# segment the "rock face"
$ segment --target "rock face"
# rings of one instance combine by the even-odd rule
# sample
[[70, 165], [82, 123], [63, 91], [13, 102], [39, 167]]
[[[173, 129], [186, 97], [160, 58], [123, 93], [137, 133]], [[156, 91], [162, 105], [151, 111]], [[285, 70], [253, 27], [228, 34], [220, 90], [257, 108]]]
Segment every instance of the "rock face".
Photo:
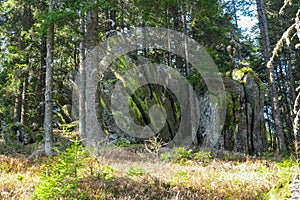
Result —
[[264, 100], [264, 96], [260, 88], [259, 83], [257, 83], [255, 79], [255, 75], [246, 74], [239, 80], [224, 79], [224, 83], [226, 91], [227, 98], [226, 99], [227, 103], [227, 108], [225, 124], [222, 132], [223, 140], [224, 141], [220, 140], [219, 146], [222, 148], [248, 154], [257, 154], [259, 155], [266, 150], [267, 146], [267, 140], [265, 128], [263, 112]]
[[[217, 139], [213, 138], [215, 132], [218, 132], [219, 127], [218, 112], [223, 105], [211, 98], [206, 91], [205, 84], [197, 79], [192, 83], [199, 100], [199, 126], [194, 144], [202, 147], [233, 151], [246, 154], [259, 155], [267, 149], [267, 140], [264, 121], [263, 111], [264, 95], [260, 81], [250, 68], [244, 68], [242, 69], [233, 71], [232, 78], [224, 78], [223, 82], [225, 86], [226, 96], [226, 116], [223, 128]], [[159, 85], [146, 85], [134, 93], [130, 102], [130, 115], [128, 119], [141, 126], [149, 124], [150, 119], [148, 113], [149, 108], [155, 104], [161, 104], [164, 108], [167, 115], [165, 127], [160, 131], [158, 135], [163, 141], [167, 142], [173, 139], [179, 126], [182, 121], [178, 102], [173, 94], [179, 91], [175, 91], [170, 92], [165, 88]], [[118, 143], [118, 140], [125, 138], [133, 143], [142, 142], [142, 139], [129, 136], [122, 131], [116, 124], [110, 108], [111, 98], [114, 85], [112, 84], [118, 80], [111, 72], [106, 75], [111, 81], [103, 81], [98, 87], [99, 95], [98, 120], [102, 128], [107, 134], [109, 143]], [[173, 81], [172, 76], [166, 78], [166, 82]], [[217, 143], [210, 142], [213, 140], [217, 141]], [[176, 90], [182, 90], [179, 86]], [[192, 108], [192, 112], [195, 112]]]
[[261, 153], [267, 150], [268, 144], [265, 128], [263, 112], [264, 100], [264, 95], [260, 81], [250, 68], [244, 68], [239, 70], [234, 70], [232, 74], [233, 78], [224, 78], [223, 81], [226, 93], [226, 116], [224, 125], [218, 141], [216, 145], [206, 143], [205, 139], [208, 135], [213, 133], [212, 131], [207, 129], [217, 130], [217, 122], [210, 121], [210, 118], [215, 118], [216, 113], [213, 105], [207, 95], [199, 95], [201, 111], [200, 114], [200, 128], [197, 133], [198, 145], [208, 148], [214, 148], [238, 152], [246, 154], [257, 155], [261, 155]]

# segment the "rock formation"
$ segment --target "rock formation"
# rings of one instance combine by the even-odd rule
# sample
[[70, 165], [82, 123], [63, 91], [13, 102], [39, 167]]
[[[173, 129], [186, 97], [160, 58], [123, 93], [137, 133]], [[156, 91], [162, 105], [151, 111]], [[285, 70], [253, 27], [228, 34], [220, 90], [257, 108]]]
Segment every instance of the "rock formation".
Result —
[[214, 134], [209, 129], [215, 130], [218, 125], [217, 123], [211, 123], [210, 118], [215, 117], [216, 114], [213, 110], [213, 105], [207, 95], [199, 95], [200, 103], [200, 116], [200, 128], [197, 134], [198, 144], [205, 147], [238, 152], [246, 154], [252, 154], [261, 155], [262, 152], [266, 151], [268, 146], [265, 127], [263, 111], [264, 103], [264, 95], [261, 82], [259, 79], [250, 68], [243, 68], [238, 70], [237, 69], [232, 72], [232, 78], [224, 78], [223, 82], [225, 86], [226, 96], [226, 116], [224, 125], [217, 144], [213, 146], [205, 142], [205, 137], [209, 137], [208, 134]]
[[[199, 127], [194, 145], [217, 149], [234, 151], [246, 154], [258, 155], [267, 150], [267, 140], [265, 128], [263, 110], [264, 96], [261, 82], [250, 68], [244, 68], [232, 71], [232, 78], [224, 78], [223, 81], [225, 86], [226, 96], [226, 119], [221, 133], [216, 144], [209, 142], [211, 137], [218, 129], [218, 107], [223, 106], [211, 100], [204, 83], [198, 79], [194, 79], [193, 85], [199, 100]], [[144, 126], [149, 123], [148, 111], [151, 106], [158, 103], [162, 104], [166, 110], [167, 118], [165, 127], [158, 134], [161, 139], [167, 142], [173, 139], [182, 120], [178, 102], [172, 92], [160, 85], [145, 85], [134, 93], [130, 102], [130, 115], [127, 120], [133, 120], [137, 124]], [[114, 84], [117, 80], [111, 72], [108, 72], [106, 76], [110, 78], [110, 81], [102, 81], [98, 87], [99, 95], [95, 95], [99, 98], [98, 109], [98, 120], [102, 128], [107, 134], [109, 141], [114, 143], [120, 138], [126, 138], [133, 143], [143, 141], [142, 139], [129, 136], [122, 131], [116, 124], [110, 108], [111, 99]], [[165, 79], [171, 79], [171, 76]], [[181, 90], [179, 86], [177, 90]]]

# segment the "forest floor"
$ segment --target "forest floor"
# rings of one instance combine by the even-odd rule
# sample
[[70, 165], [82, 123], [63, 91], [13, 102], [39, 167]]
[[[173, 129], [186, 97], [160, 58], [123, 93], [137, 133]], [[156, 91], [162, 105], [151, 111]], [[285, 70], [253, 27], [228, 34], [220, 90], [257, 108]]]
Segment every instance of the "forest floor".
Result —
[[8, 145], [0, 141], [0, 199], [125, 199], [256, 199], [289, 199], [291, 194], [292, 175], [299, 174], [299, 164], [289, 159], [275, 161], [269, 158], [259, 159], [231, 154], [225, 154], [219, 158], [215, 158], [208, 153], [201, 151], [195, 154], [187, 150], [178, 149], [168, 153], [158, 154], [140, 150], [143, 146], [109, 147], [101, 150], [100, 156], [94, 157], [90, 155], [80, 153], [81, 149], [71, 146], [70, 135], [57, 132], [55, 146], [62, 151], [67, 148], [67, 154], [61, 153], [51, 158], [43, 157], [43, 142], [23, 146], [19, 145]]

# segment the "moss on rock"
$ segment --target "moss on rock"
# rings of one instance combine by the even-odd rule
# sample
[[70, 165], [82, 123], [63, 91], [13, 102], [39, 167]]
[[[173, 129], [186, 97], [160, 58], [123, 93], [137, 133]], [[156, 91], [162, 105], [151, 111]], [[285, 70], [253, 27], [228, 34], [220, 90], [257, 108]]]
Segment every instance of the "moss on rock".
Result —
[[261, 92], [263, 89], [263, 84], [262, 82], [253, 70], [252, 68], [248, 67], [244, 67], [240, 69], [234, 69], [232, 72], [232, 77], [233, 79], [245, 84], [245, 76], [248, 75], [252, 76], [255, 82], [259, 88]]

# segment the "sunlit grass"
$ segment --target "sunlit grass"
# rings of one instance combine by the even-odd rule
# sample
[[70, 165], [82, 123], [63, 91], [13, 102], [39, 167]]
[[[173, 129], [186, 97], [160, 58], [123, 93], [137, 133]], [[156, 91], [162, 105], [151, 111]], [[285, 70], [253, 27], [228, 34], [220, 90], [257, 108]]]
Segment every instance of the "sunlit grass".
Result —
[[27, 159], [23, 158], [13, 158], [8, 156], [0, 155], [0, 199], [28, 199], [32, 194], [34, 190], [34, 186], [38, 184], [39, 178], [35, 175], [40, 165], [36, 163], [30, 163]]
[[[110, 147], [104, 149], [99, 157], [89, 159], [83, 171], [83, 176], [79, 178], [79, 186], [75, 189], [79, 192], [86, 192], [90, 199], [269, 199], [274, 194], [267, 193], [273, 188], [278, 184], [278, 181], [285, 179], [293, 173], [299, 172], [299, 167], [295, 166], [286, 166], [284, 167], [276, 162], [263, 159], [257, 159], [245, 157], [244, 161], [227, 160], [220, 158], [211, 158], [203, 162], [198, 162], [194, 160], [188, 160], [182, 163], [179, 163], [157, 159], [157, 156], [147, 152], [136, 152], [133, 147]], [[48, 160], [46, 157], [33, 158], [27, 155], [23, 156], [19, 155], [0, 155], [0, 199], [30, 199], [34, 191], [35, 186], [39, 184], [41, 180], [39, 174], [45, 170], [45, 166], [42, 162]], [[2, 143], [0, 148], [4, 148]]]

